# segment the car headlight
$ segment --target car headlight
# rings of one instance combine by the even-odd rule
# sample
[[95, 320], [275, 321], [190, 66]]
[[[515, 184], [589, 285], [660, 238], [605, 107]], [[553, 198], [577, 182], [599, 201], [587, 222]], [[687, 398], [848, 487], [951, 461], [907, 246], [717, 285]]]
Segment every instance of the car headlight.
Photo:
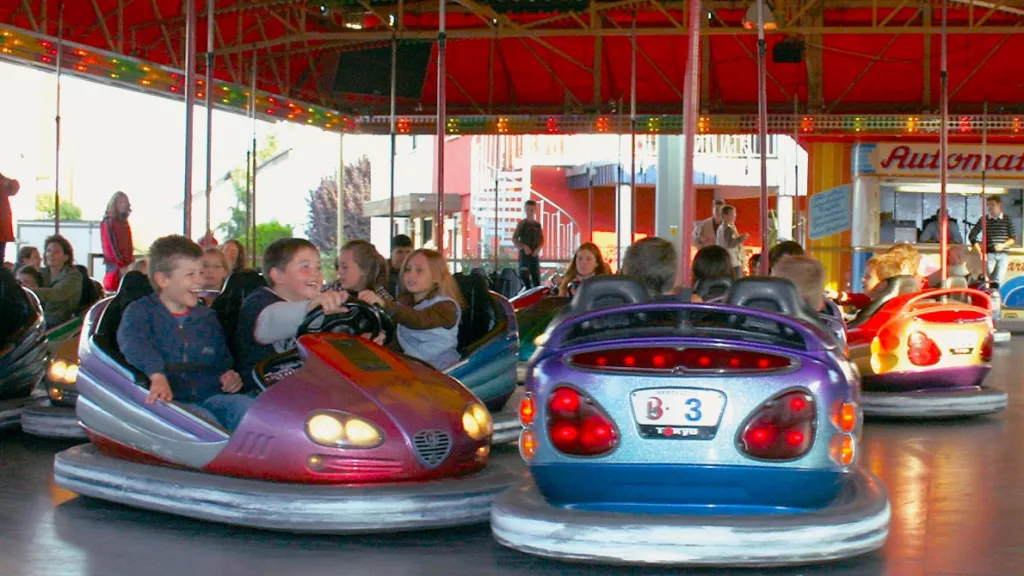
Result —
[[324, 446], [346, 448], [373, 448], [382, 444], [384, 440], [383, 433], [371, 423], [359, 418], [345, 414], [320, 412], [309, 417], [306, 423], [307, 436], [316, 443]]
[[78, 364], [72, 364], [68, 366], [64, 376], [65, 383], [72, 384], [76, 382], [79, 369]]
[[462, 422], [464, 431], [474, 440], [481, 440], [489, 436], [493, 433], [493, 422], [490, 414], [485, 407], [477, 403], [468, 405], [463, 415]]
[[76, 382], [79, 369], [78, 363], [68, 363], [62, 360], [55, 360], [49, 365], [48, 376], [52, 382], [72, 384]]

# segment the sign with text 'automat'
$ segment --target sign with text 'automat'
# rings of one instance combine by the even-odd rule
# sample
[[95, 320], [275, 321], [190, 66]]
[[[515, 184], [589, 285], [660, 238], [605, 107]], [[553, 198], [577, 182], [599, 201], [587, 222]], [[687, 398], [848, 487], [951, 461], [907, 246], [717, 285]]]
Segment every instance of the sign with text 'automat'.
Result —
[[[938, 177], [941, 167], [941, 157], [938, 143], [862, 143], [855, 146], [853, 162], [855, 173], [863, 175], [908, 176]], [[948, 149], [948, 169], [951, 177], [980, 177], [983, 169], [989, 177], [1016, 178], [1024, 177], [1024, 147], [1012, 146], [989, 146], [983, 158], [980, 145], [951, 145]]]
[[852, 222], [851, 186], [845, 185], [815, 194], [810, 198], [809, 222], [809, 235], [812, 240], [816, 240], [849, 230]]

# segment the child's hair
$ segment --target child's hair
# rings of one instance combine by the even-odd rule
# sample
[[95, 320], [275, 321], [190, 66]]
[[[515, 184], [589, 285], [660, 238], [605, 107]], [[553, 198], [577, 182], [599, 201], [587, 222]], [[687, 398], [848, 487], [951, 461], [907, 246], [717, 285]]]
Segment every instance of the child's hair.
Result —
[[56, 244], [60, 246], [67, 257], [66, 267], [70, 267], [74, 265], [74, 251], [72, 246], [66, 238], [58, 234], [47, 237], [44, 243], [44, 249], [51, 244]]
[[721, 213], [723, 217], [731, 213], [735, 212], [735, 207], [731, 205], [726, 205], [721, 208]]
[[[239, 241], [235, 239], [232, 239], [225, 242], [220, 248], [222, 250], [229, 245], [235, 246], [237, 250], [237, 256], [234, 262], [231, 263], [230, 270], [235, 271], [246, 269], [247, 253], [245, 246]], [[264, 269], [269, 270], [268, 265], [264, 262]]]
[[604, 260], [600, 250], [598, 246], [591, 242], [582, 243], [574, 254], [568, 270], [559, 285], [559, 294], [566, 294], [569, 284], [573, 282], [577, 274], [576, 261], [576, 257], [580, 251], [589, 251], [595, 258], [597, 262], [597, 266], [594, 273], [595, 276], [602, 275], [606, 275], [611, 273], [610, 267]]
[[128, 267], [128, 271], [137, 271], [147, 275], [148, 271], [148, 260], [145, 258], [139, 258]]
[[122, 191], [117, 191], [112, 196], [108, 202], [105, 212], [105, 216], [112, 218], [118, 218], [122, 215], [118, 212], [117, 205], [118, 201], [122, 198], [127, 198], [127, 194]]
[[986, 197], [986, 202], [992, 202], [1000, 206], [1001, 207], [1003, 203], [1001, 197], [997, 196], [990, 196], [992, 195]]
[[263, 267], [264, 275], [271, 288], [275, 285], [272, 279], [271, 270], [276, 269], [283, 272], [295, 256], [301, 249], [306, 248], [319, 252], [315, 245], [306, 239], [296, 238], [282, 238], [270, 244], [265, 250], [263, 256]]
[[391, 249], [393, 250], [397, 248], [412, 248], [413, 244], [412, 239], [408, 236], [404, 234], [399, 234], [394, 236], [391, 243]]
[[816, 259], [803, 255], [795, 255], [784, 258], [773, 267], [771, 276], [788, 279], [795, 285], [803, 301], [812, 309], [816, 311], [821, 309], [823, 303], [825, 288], [825, 275], [823, 265]]
[[801, 256], [805, 254], [804, 248], [797, 242], [792, 240], [788, 240], [776, 244], [769, 252], [769, 266], [773, 267], [783, 258], [787, 256]]
[[30, 277], [34, 280], [37, 287], [44, 287], [44, 280], [42, 276], [41, 272], [34, 267], [30, 265], [26, 265], [19, 269], [17, 272], [18, 275], [25, 275]]
[[35, 246], [27, 245], [22, 247], [18, 250], [17, 257], [17, 264], [22, 264], [29, 260], [32, 257], [33, 253], [38, 252], [38, 250]]
[[230, 268], [228, 260], [226, 256], [219, 248], [215, 247], [209, 247], [204, 249], [203, 254], [204, 256], [209, 255], [213, 256], [219, 259], [221, 263], [225, 270], [225, 273], [230, 273]]
[[866, 268], [874, 269], [876, 275], [879, 280], [884, 281], [902, 274], [903, 261], [898, 255], [890, 253], [874, 255], [866, 264]]
[[673, 244], [658, 237], [647, 237], [637, 242], [628, 248], [624, 256], [621, 273], [638, 281], [652, 293], [660, 295], [669, 291], [674, 285], [678, 268], [678, 258]]
[[197, 243], [186, 237], [179, 235], [169, 235], [157, 239], [150, 247], [148, 256], [149, 260], [148, 271], [149, 282], [155, 291], [159, 292], [159, 288], [155, 280], [155, 274], [159, 272], [165, 274], [171, 273], [178, 265], [180, 259], [200, 260], [203, 255], [203, 250]]
[[894, 245], [886, 252], [898, 258], [901, 264], [901, 274], [908, 275], [917, 276], [920, 267], [921, 257], [919, 252], [909, 244], [902, 243]]
[[728, 252], [725, 248], [717, 245], [711, 245], [700, 249], [695, 255], [691, 267], [692, 275], [694, 284], [700, 281], [718, 278], [734, 278], [734, 272]]
[[429, 270], [434, 281], [439, 294], [455, 300], [460, 309], [465, 310], [465, 303], [460, 288], [449, 270], [443, 256], [436, 250], [422, 248], [412, 252], [407, 259], [403, 268], [403, 273], [408, 267], [410, 262], [418, 255], [422, 255], [426, 258]]
[[536, 207], [538, 203], [534, 200], [531, 199], [524, 202], [524, 208], [527, 207], [532, 207], [530, 206]]
[[[386, 287], [388, 283], [388, 271], [387, 262], [371, 243], [365, 240], [351, 240], [343, 246], [341, 252], [351, 251], [353, 259], [360, 270], [364, 273], [365, 285], [362, 289], [373, 290], [380, 286]], [[341, 253], [335, 261], [335, 268], [340, 270], [341, 260]]]

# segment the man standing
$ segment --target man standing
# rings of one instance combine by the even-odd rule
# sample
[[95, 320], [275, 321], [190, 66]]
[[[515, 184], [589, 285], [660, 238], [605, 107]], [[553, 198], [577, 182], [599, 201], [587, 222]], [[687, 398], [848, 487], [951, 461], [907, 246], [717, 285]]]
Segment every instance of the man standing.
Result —
[[513, 236], [513, 241], [518, 250], [518, 259], [520, 274], [527, 289], [535, 287], [540, 285], [539, 263], [539, 252], [544, 244], [544, 237], [541, 225], [536, 219], [537, 203], [533, 200], [527, 200], [524, 205], [525, 219], [519, 222]]
[[391, 254], [388, 260], [388, 265], [389, 273], [387, 290], [393, 297], [397, 297], [398, 293], [401, 289], [401, 272], [407, 258], [412, 251], [413, 245], [411, 238], [403, 234], [399, 234], [392, 239], [391, 246]]
[[10, 179], [0, 174], [0, 265], [4, 264], [6, 255], [5, 252], [7, 243], [15, 241], [13, 226], [13, 216], [9, 198], [16, 195], [20, 188], [18, 180]]
[[[987, 220], [987, 273], [990, 280], [1001, 283], [1006, 274], [1008, 263], [1007, 249], [1015, 244], [1016, 231], [1012, 220], [1003, 212], [1001, 197], [988, 197], [987, 202], [988, 215]], [[981, 220], [970, 231], [969, 240], [980, 253]]]
[[723, 199], [715, 199], [713, 202], [713, 215], [705, 220], [698, 221], [694, 230], [693, 237], [693, 241], [694, 247], [698, 249], [716, 244], [717, 232], [722, 223], [722, 208], [725, 204]]

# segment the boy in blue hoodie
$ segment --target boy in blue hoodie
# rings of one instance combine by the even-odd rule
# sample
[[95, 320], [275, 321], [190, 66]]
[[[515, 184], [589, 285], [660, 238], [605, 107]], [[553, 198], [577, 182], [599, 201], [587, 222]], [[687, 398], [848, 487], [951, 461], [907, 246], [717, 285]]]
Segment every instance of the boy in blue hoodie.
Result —
[[217, 422], [233, 432], [254, 399], [239, 393], [243, 381], [232, 368], [233, 361], [215, 313], [199, 303], [198, 296], [203, 286], [200, 270], [203, 251], [196, 243], [182, 236], [166, 236], [155, 241], [149, 251], [149, 278], [155, 293], [128, 305], [117, 333], [118, 344], [127, 361], [147, 375], [150, 380], [148, 403], [176, 401], [202, 416]]

